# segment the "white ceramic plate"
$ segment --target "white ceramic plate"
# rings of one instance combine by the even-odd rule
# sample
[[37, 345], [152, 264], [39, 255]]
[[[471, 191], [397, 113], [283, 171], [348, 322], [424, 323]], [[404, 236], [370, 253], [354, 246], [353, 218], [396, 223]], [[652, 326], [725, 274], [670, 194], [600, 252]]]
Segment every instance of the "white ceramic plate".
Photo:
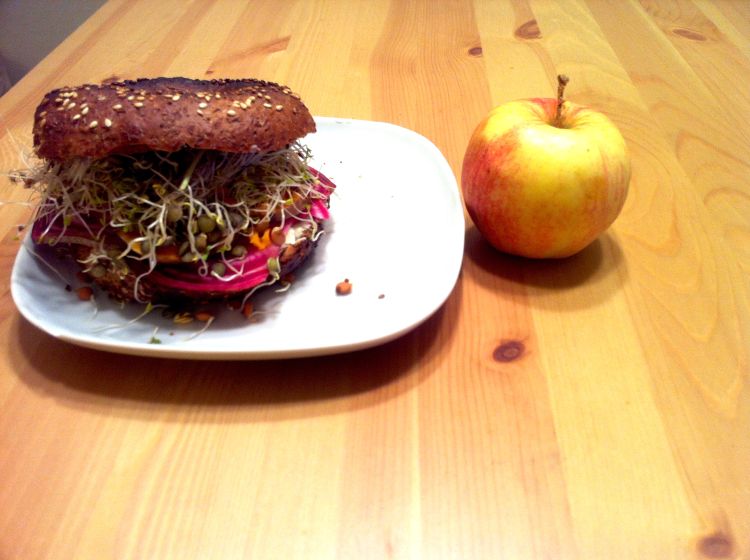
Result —
[[[128, 354], [195, 359], [261, 359], [321, 355], [364, 348], [389, 341], [420, 324], [440, 307], [453, 289], [461, 266], [464, 244], [464, 217], [456, 180], [440, 151], [423, 136], [393, 124], [317, 117], [318, 132], [304, 139], [314, 155], [312, 163], [338, 185], [331, 201], [331, 219], [314, 255], [297, 273], [292, 288], [281, 294], [270, 289], [255, 299], [255, 308], [264, 312], [257, 321], [248, 321], [239, 314], [222, 308], [210, 328], [195, 336], [203, 324], [176, 325], [157, 310], [129, 325], [122, 326], [143, 311], [143, 305], [120, 306], [97, 292], [96, 306], [90, 301], [80, 301], [74, 293], [65, 290], [62, 280], [28, 251], [29, 238], [18, 253], [11, 279], [12, 296], [20, 312], [37, 327], [51, 335], [81, 346]], [[347, 277], [354, 287], [349, 296], [336, 296], [335, 285]], [[57, 263], [70, 285], [77, 285], [73, 268]]]

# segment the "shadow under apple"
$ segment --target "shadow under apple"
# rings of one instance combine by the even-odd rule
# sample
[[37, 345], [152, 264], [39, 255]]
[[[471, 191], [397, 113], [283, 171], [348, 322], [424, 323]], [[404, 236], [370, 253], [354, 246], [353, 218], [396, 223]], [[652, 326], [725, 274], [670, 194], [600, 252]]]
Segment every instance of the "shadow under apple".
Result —
[[[613, 234], [606, 232], [577, 254], [562, 259], [533, 259], [506, 254], [496, 249], [486, 241], [474, 225], [470, 225], [466, 231], [465, 256], [475, 267], [464, 272], [472, 275], [477, 282], [493, 290], [516, 292], [522, 287], [530, 299], [530, 304], [540, 307], [554, 307], [562, 310], [592, 306], [610, 297], [619, 290], [627, 278], [627, 272], [621, 248]], [[563, 293], [576, 296], [562, 298]]]

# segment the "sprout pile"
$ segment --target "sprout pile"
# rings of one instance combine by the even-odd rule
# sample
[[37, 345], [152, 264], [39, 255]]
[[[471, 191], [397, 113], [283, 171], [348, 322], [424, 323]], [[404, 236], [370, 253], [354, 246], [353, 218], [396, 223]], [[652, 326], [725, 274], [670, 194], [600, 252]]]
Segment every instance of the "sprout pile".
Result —
[[[294, 231], [303, 228], [315, 238], [319, 235], [318, 222], [327, 217], [327, 204], [333, 185], [308, 165], [310, 151], [299, 142], [284, 149], [264, 154], [222, 152], [187, 148], [176, 152], [148, 152], [111, 155], [100, 159], [78, 158], [63, 162], [45, 161], [32, 170], [16, 173], [15, 178], [24, 182], [39, 198], [33, 233], [33, 241], [50, 245], [71, 244], [88, 247], [87, 255], [81, 262], [85, 271], [94, 278], [117, 266], [124, 266], [123, 275], [127, 272], [126, 258], [144, 263], [138, 280], [152, 272], [158, 263], [189, 266], [202, 277], [229, 283], [245, 275], [242, 264], [249, 251], [262, 251], [273, 241], [278, 245], [294, 242]], [[279, 265], [277, 261], [268, 265], [270, 274]], [[136, 282], [135, 299], [140, 300]]]

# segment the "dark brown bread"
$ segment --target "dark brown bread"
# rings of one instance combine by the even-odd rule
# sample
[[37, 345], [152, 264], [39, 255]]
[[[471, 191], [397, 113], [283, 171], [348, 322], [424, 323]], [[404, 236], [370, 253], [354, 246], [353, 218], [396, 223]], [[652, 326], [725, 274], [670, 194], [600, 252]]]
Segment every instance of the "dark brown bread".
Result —
[[65, 160], [76, 156], [97, 158], [116, 153], [128, 153], [150, 150], [173, 151], [186, 147], [235, 152], [265, 152], [277, 150], [315, 130], [315, 123], [309, 111], [296, 94], [279, 84], [257, 80], [197, 80], [176, 77], [137, 80], [61, 88], [48, 93], [35, 111], [34, 144], [38, 156], [51, 160]]

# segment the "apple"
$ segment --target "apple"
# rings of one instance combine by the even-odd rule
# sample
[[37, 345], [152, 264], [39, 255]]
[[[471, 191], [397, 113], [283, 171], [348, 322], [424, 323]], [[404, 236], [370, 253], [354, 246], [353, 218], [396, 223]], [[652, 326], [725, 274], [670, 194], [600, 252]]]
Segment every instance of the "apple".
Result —
[[588, 245], [612, 224], [622, 209], [628, 192], [631, 171], [630, 158], [624, 138], [614, 123], [601, 112], [567, 101], [562, 97], [568, 78], [558, 75], [558, 97], [517, 100], [496, 107], [478, 125], [471, 137], [464, 157], [461, 180], [463, 196], [469, 215], [480, 232], [493, 246], [504, 252], [532, 258], [561, 258], [577, 253]]

